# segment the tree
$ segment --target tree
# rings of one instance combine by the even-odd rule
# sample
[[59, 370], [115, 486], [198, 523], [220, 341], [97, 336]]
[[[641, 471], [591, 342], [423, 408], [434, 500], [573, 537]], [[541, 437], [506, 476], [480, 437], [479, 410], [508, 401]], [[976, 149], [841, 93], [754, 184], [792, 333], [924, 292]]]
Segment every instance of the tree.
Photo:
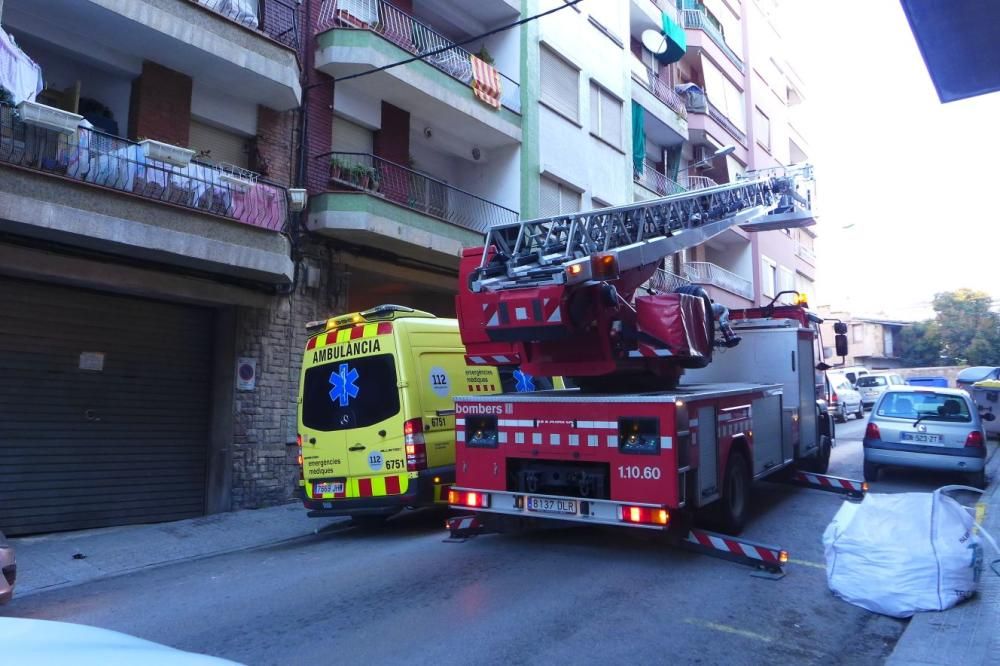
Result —
[[927, 320], [902, 328], [897, 340], [899, 355], [904, 367], [924, 367], [941, 365], [941, 339], [934, 320]]
[[991, 365], [1000, 363], [1000, 315], [990, 310], [992, 299], [986, 292], [964, 289], [951, 292], [945, 292], [935, 295], [933, 305], [936, 315], [934, 323], [940, 338], [940, 353], [949, 364]]

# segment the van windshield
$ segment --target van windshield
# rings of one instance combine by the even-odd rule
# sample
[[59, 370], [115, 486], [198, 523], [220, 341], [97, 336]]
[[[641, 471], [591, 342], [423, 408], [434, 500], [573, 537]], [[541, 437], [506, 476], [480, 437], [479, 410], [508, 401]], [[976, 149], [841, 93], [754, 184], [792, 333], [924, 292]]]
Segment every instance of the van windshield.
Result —
[[857, 387], [865, 387], [886, 386], [887, 382], [886, 378], [881, 376], [862, 376], [857, 381]]
[[305, 427], [320, 431], [335, 431], [372, 426], [397, 414], [400, 410], [399, 394], [393, 354], [380, 354], [324, 364], [308, 369], [305, 374], [302, 394], [302, 422]]

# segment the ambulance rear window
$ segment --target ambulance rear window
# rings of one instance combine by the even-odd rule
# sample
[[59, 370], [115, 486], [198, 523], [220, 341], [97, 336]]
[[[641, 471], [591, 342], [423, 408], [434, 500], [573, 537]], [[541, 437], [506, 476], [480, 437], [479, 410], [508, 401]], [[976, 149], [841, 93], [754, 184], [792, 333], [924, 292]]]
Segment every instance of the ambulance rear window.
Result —
[[331, 362], [308, 369], [305, 374], [302, 401], [302, 420], [305, 427], [319, 431], [337, 431], [372, 426], [397, 414], [400, 410], [399, 394], [393, 354], [382, 354]]

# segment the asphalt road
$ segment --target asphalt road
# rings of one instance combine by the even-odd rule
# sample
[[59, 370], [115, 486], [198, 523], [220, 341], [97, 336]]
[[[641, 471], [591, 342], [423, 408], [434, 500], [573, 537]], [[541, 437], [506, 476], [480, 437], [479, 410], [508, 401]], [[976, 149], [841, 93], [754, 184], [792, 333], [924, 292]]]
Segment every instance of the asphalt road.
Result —
[[[414, 663], [542, 663], [863, 664], [880, 663], [891, 651], [906, 623], [867, 612], [834, 598], [826, 588], [821, 533], [843, 500], [829, 493], [764, 483], [755, 488], [756, 515], [744, 536], [788, 548], [793, 559], [783, 580], [753, 578], [745, 567], [599, 529], [563, 529], [516, 536], [487, 535], [461, 543], [444, 543], [440, 515], [415, 513], [398, 518], [382, 531], [339, 530], [278, 546], [190, 562], [25, 598], [6, 610], [6, 614], [86, 623], [121, 631], [184, 649], [219, 656], [250, 664]], [[860, 478], [862, 420], [840, 425], [830, 473]], [[941, 485], [941, 478], [906, 472], [890, 473], [872, 489], [876, 492], [928, 490]]]

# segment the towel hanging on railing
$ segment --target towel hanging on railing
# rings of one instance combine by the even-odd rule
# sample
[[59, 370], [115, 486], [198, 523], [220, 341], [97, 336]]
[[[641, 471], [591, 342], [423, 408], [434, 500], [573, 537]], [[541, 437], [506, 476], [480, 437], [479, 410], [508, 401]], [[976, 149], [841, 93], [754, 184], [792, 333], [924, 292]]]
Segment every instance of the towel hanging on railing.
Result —
[[495, 108], [499, 110], [501, 106], [501, 84], [499, 72], [496, 68], [474, 55], [470, 55], [473, 75], [472, 87], [477, 98]]

